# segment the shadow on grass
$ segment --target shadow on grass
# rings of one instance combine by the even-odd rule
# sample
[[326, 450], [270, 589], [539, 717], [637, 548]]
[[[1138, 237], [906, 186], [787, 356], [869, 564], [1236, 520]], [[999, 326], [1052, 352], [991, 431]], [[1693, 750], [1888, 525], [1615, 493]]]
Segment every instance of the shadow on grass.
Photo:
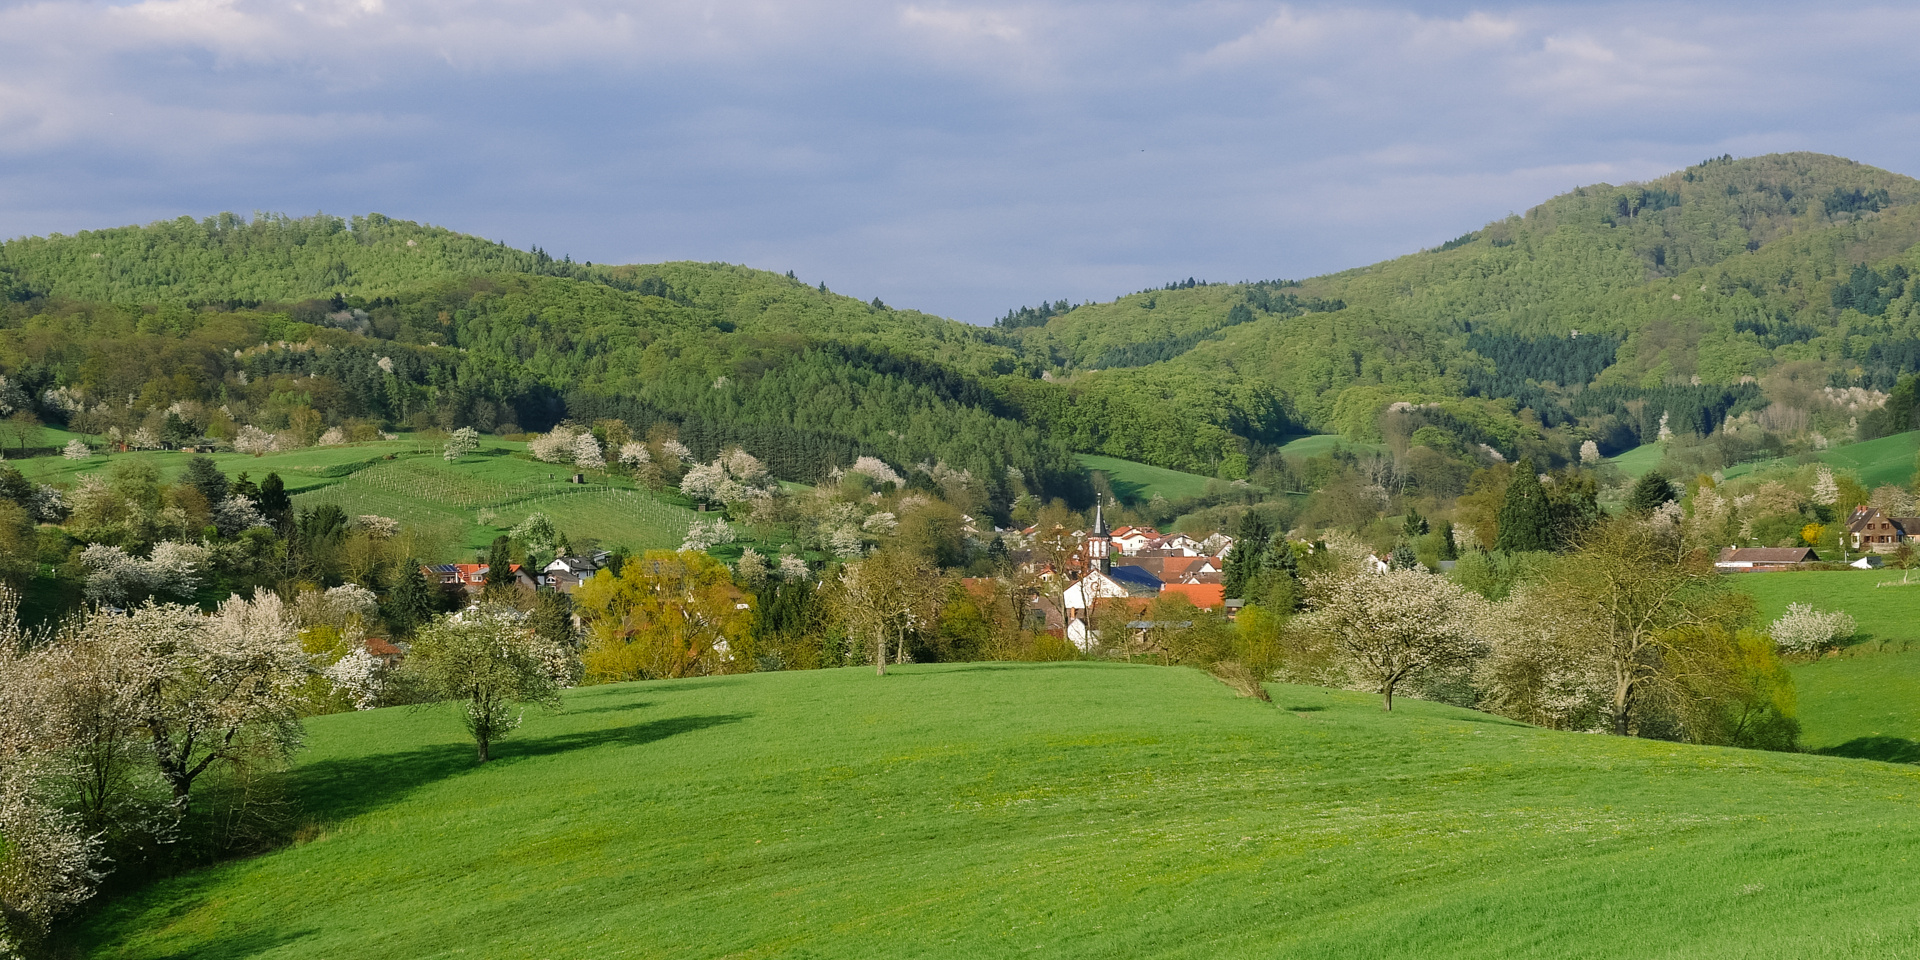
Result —
[[1823, 755], [1874, 760], [1897, 763], [1920, 764], [1920, 742], [1898, 737], [1884, 736], [1871, 736], [1858, 738], [1839, 745], [1820, 749], [1815, 752]]
[[[290, 775], [291, 792], [300, 800], [304, 813], [317, 821], [338, 821], [377, 810], [439, 780], [480, 769], [472, 745], [462, 743], [303, 765]], [[748, 714], [673, 717], [605, 729], [540, 737], [506, 738], [493, 744], [493, 758], [486, 766], [507, 764], [589, 748], [612, 745], [637, 746], [711, 727], [743, 721]]]
[[185, 952], [164, 954], [154, 960], [241, 960], [262, 955], [314, 934], [316, 930], [308, 929], [286, 933], [267, 931], [251, 931], [230, 936], [222, 936], [217, 942], [197, 945]]

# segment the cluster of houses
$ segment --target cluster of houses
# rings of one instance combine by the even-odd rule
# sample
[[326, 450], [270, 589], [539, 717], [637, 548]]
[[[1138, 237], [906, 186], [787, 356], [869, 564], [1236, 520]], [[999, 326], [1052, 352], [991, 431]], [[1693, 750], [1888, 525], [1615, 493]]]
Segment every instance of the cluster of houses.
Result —
[[[532, 589], [552, 589], [571, 594], [584, 582], [608, 564], [611, 554], [603, 550], [589, 555], [558, 556], [535, 574], [531, 574], [520, 564], [511, 564], [511, 579], [514, 584]], [[423, 565], [420, 571], [428, 580], [439, 584], [442, 588], [477, 595], [484, 591], [490, 569], [489, 564], [479, 563]]]
[[[1032, 604], [1035, 624], [1065, 637], [1084, 650], [1090, 648], [1098, 638], [1091, 627], [1095, 610], [1111, 610], [1116, 605], [1134, 616], [1127, 628], [1139, 634], [1161, 625], [1145, 619], [1150, 603], [1163, 595], [1182, 594], [1198, 609], [1237, 612], [1239, 601], [1226, 599], [1222, 578], [1225, 554], [1232, 547], [1233, 539], [1220, 534], [1201, 540], [1182, 534], [1165, 535], [1150, 527], [1126, 526], [1107, 528], [1103, 506], [1097, 506], [1092, 530], [1074, 530], [1070, 536], [1082, 546], [1059, 570], [1035, 562], [1029, 553], [1025, 562], [1028, 572], [1050, 581], [1063, 580], [1065, 584], [1056, 603], [1051, 597], [1036, 597]], [[1030, 542], [1039, 532], [1030, 527], [1019, 533]]]

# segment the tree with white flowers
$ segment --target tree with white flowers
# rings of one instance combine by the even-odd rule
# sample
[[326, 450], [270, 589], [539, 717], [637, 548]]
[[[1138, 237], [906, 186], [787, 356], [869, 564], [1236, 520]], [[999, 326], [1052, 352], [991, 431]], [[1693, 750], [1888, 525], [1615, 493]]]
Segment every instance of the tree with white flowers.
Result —
[[604, 470], [606, 466], [604, 452], [598, 440], [591, 432], [582, 431], [574, 436], [572, 445], [573, 463], [582, 470]]
[[1352, 567], [1308, 578], [1305, 584], [1309, 613], [1300, 618], [1300, 627], [1327, 640], [1350, 677], [1382, 694], [1384, 710], [1391, 711], [1395, 690], [1421, 674], [1465, 663], [1475, 648], [1478, 597], [1448, 579], [1417, 568], [1392, 570], [1380, 575]]
[[480, 447], [480, 437], [477, 430], [469, 426], [459, 428], [453, 431], [444, 445], [443, 459], [449, 462], [457, 461], [467, 454], [477, 451]]
[[435, 697], [454, 703], [475, 745], [479, 762], [490, 760], [492, 744], [518, 727], [528, 704], [558, 709], [560, 688], [549, 668], [554, 653], [518, 612], [506, 607], [487, 605], [434, 621], [418, 632], [407, 664]]
[[91, 449], [82, 440], [74, 439], [68, 442], [63, 449], [62, 456], [68, 460], [76, 461], [89, 459], [92, 455]]
[[1781, 650], [1796, 653], [1811, 653], [1834, 646], [1854, 636], [1858, 629], [1855, 619], [1844, 611], [1820, 612], [1810, 604], [1790, 603], [1785, 613], [1770, 625], [1768, 632]]

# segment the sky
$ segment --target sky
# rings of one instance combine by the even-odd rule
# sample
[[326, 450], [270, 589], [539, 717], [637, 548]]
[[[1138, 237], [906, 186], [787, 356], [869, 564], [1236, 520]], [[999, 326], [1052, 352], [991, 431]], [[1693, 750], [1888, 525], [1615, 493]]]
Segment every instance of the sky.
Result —
[[231, 212], [387, 214], [593, 262], [726, 261], [795, 274], [839, 292], [979, 323], [1040, 300], [1099, 300], [1189, 277], [1217, 281], [1298, 278], [1378, 261], [1434, 245], [1582, 184], [1648, 179], [1713, 156], [1813, 149], [1920, 176], [1920, 8], [1766, 3], [1332, 4], [1101, 2], [614, 2], [610, 0], [152, 0], [116, 3], [0, 1], [0, 238]]

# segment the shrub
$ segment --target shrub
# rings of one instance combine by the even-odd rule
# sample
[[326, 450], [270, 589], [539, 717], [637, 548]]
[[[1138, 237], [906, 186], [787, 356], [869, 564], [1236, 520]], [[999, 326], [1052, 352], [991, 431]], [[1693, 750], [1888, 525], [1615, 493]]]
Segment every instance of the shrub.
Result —
[[1820, 612], [1808, 604], [1794, 603], [1789, 605], [1785, 614], [1770, 626], [1769, 632], [1780, 649], [1790, 652], [1803, 653], [1814, 652], [1837, 644], [1852, 637], [1857, 631], [1856, 621], [1844, 611]]

